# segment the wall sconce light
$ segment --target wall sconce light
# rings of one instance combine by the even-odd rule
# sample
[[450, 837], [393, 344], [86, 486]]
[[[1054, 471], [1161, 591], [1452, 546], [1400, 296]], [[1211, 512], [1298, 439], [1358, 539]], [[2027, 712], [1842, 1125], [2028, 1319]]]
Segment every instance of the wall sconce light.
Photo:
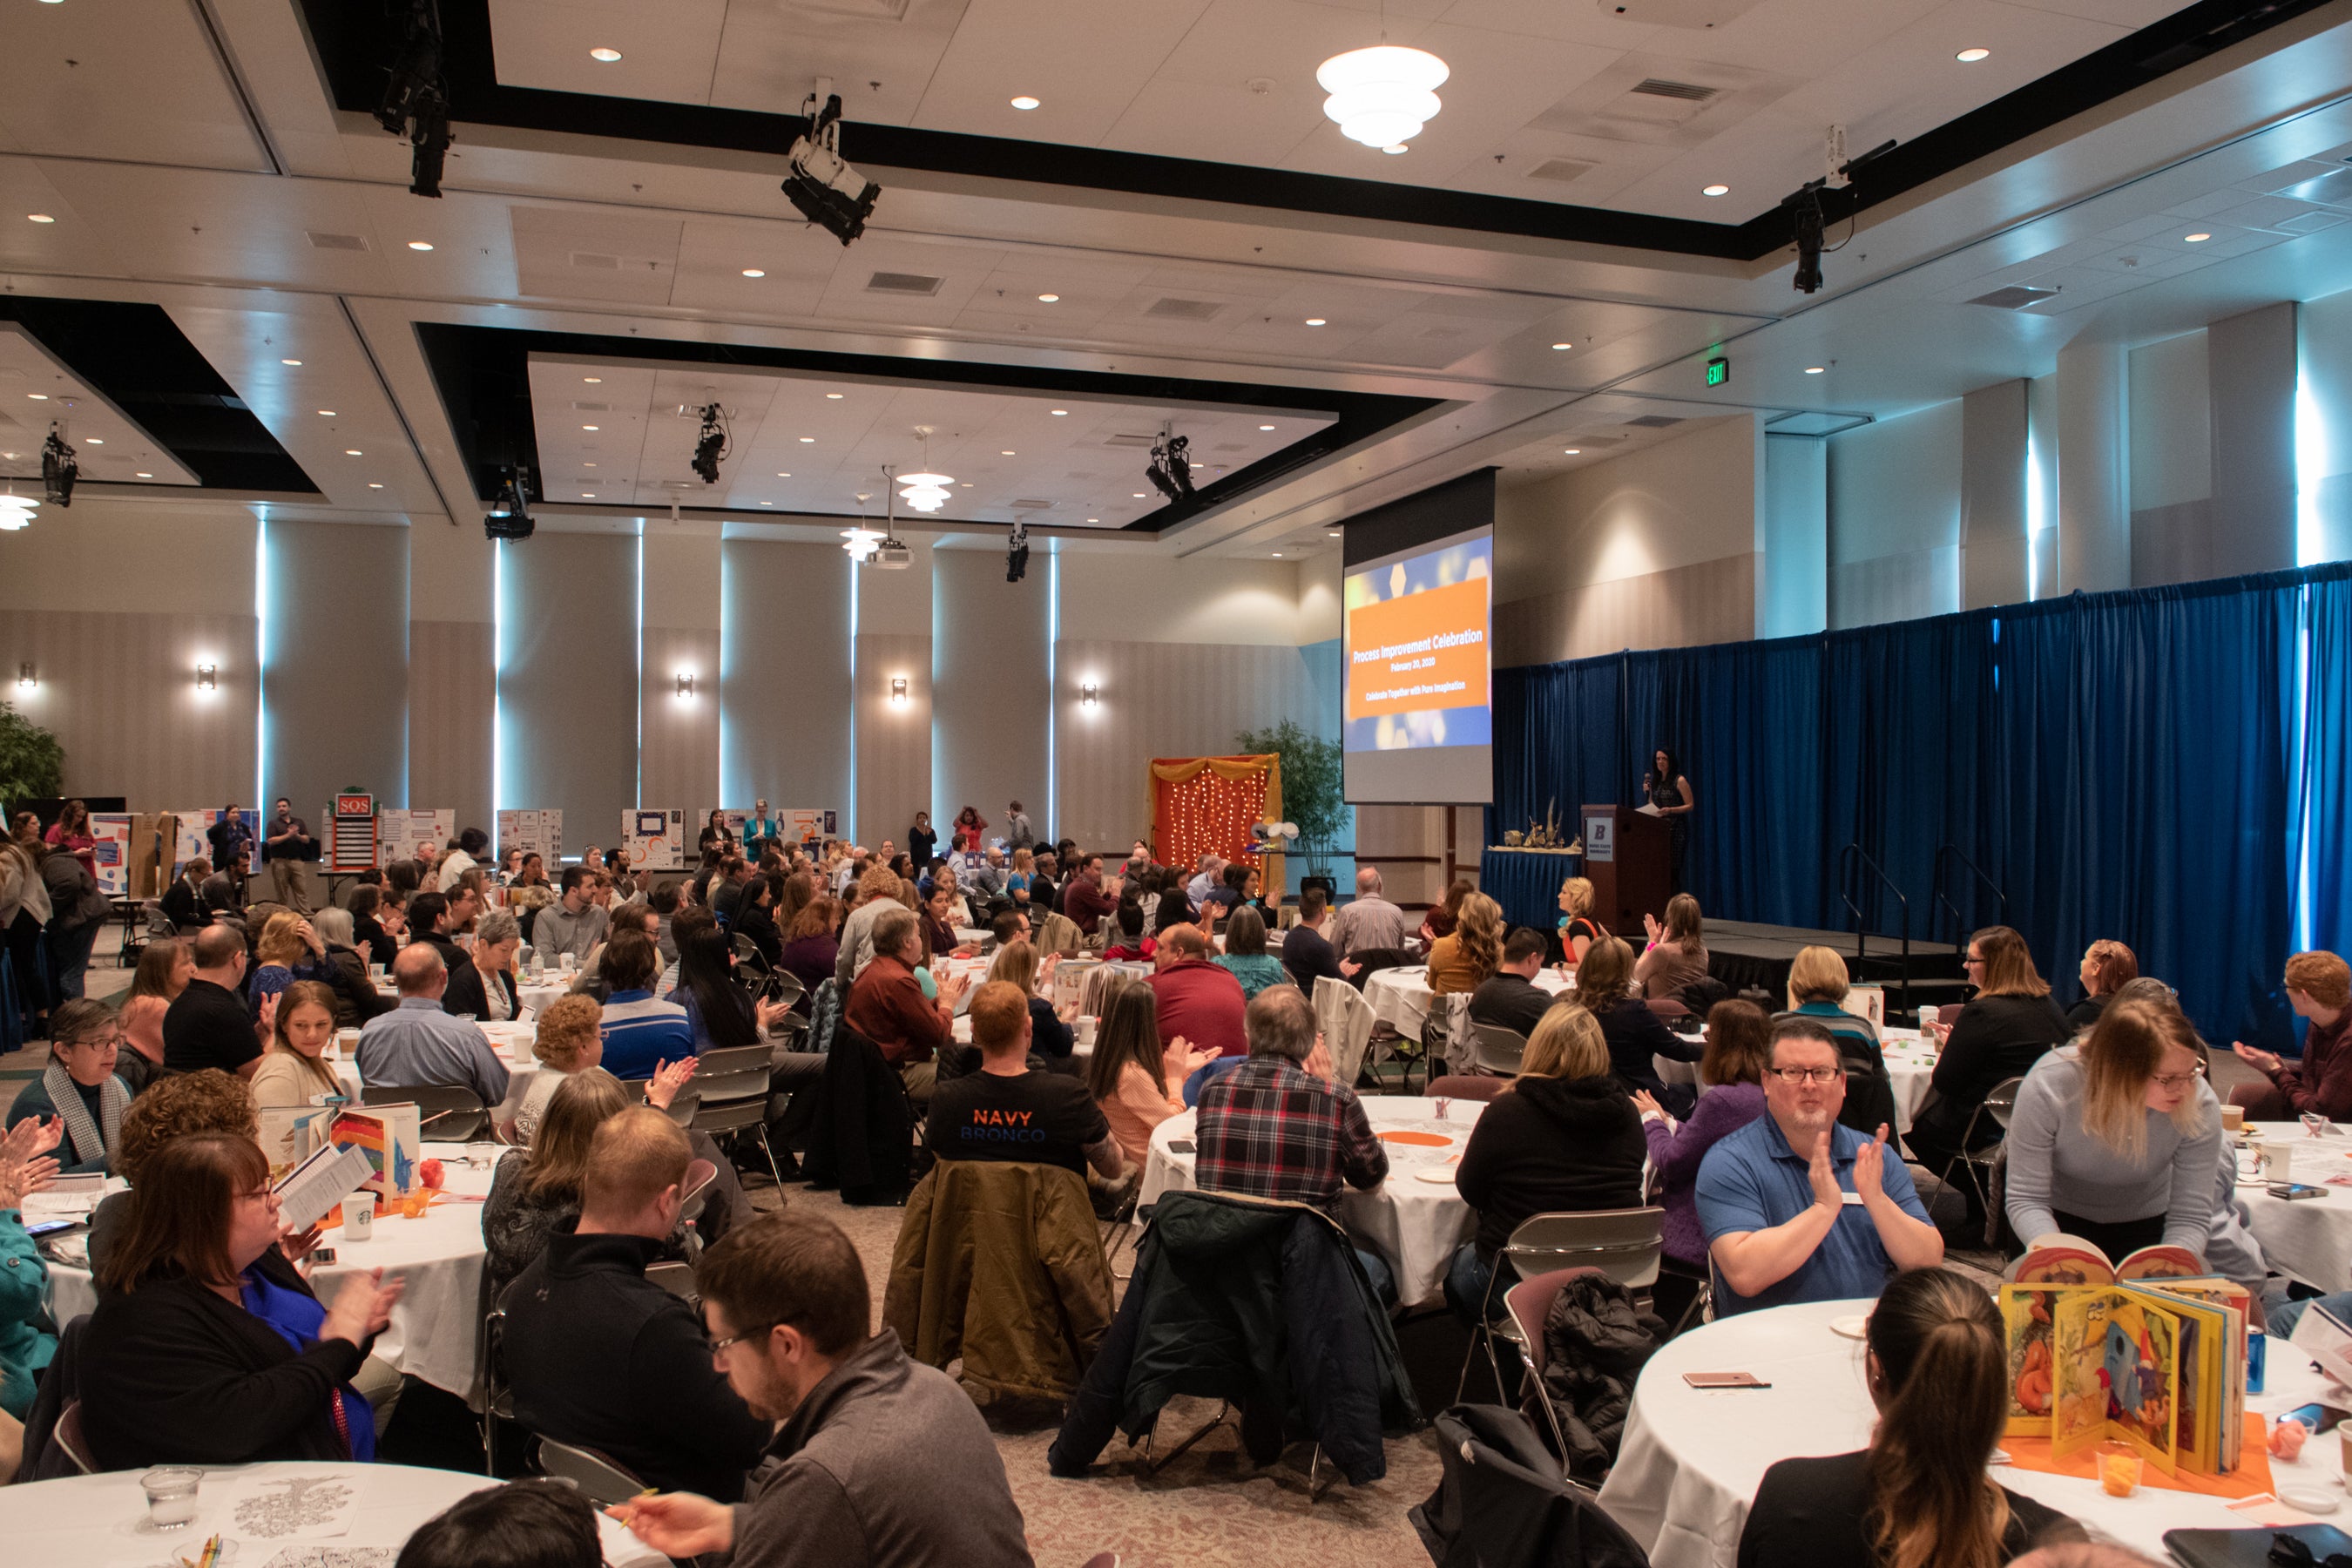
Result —
[[895, 706], [903, 706], [908, 702], [908, 684], [906, 677], [895, 677], [891, 679], [889, 700]]
[[1084, 683], [1081, 688], [1081, 705], [1091, 708], [1098, 705], [1098, 687], [1093, 683]]
[[35, 665], [29, 662], [21, 664], [16, 684], [20, 689], [32, 689], [37, 686]]
[[196, 681], [198, 690], [216, 690], [216, 666], [210, 664], [197, 666]]
[[679, 699], [690, 699], [695, 695], [696, 679], [692, 673], [680, 671], [676, 674], [676, 696]]

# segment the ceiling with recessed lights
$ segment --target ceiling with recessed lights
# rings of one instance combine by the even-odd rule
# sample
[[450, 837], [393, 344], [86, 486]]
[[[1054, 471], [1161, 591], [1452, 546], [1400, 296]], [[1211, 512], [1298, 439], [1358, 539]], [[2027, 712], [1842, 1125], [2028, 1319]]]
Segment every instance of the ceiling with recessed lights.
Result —
[[[1389, 39], [1443, 58], [1442, 107], [1398, 155], [1348, 141], [1323, 111], [1317, 66], [1380, 38], [1378, 0], [1181, 0], [1144, 9], [991, 0], [677, 0], [664, 5], [445, 0], [456, 130], [440, 200], [410, 195], [409, 150], [368, 114], [384, 73], [376, 5], [333, 0], [224, 0], [147, 8], [134, 29], [100, 0], [0, 6], [12, 90], [0, 104], [0, 452], [47, 426], [5, 371], [69, 384], [86, 487], [130, 501], [201, 497], [349, 522], [475, 521], [504, 464], [530, 465], [550, 524], [631, 528], [673, 498], [734, 526], [836, 531], [887, 464], [926, 460], [957, 478], [945, 510], [900, 531], [982, 544], [1026, 516], [1059, 548], [1304, 554], [1351, 514], [1486, 465], [1515, 482], [1729, 416], [1818, 436], [2050, 368], [2069, 342], [2148, 342], [2256, 305], [2352, 289], [2352, 0], [2256, 8], [2230, 0], [1675, 0], [1717, 26], [1672, 27], [1586, 0], [1387, 0]], [[777, 189], [802, 99], [824, 74], [846, 100], [843, 153], [884, 188], [863, 238], [848, 247], [800, 220]], [[1833, 214], [1824, 291], [1795, 294], [1773, 204], [1819, 170], [1829, 123], [1856, 153], [1896, 138]], [[1187, 508], [1142, 499], [1140, 437], [1168, 425], [1192, 436], [1203, 493]], [[718, 399], [740, 439], [718, 485], [680, 492], [695, 427], [675, 406]]]

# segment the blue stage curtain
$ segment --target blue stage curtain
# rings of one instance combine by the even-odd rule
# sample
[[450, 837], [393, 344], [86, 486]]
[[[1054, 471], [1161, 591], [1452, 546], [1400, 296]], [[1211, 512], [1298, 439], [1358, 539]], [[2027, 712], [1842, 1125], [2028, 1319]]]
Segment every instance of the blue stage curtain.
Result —
[[2302, 605], [2305, 659], [2294, 673], [2302, 735], [2300, 776], [2289, 804], [2302, 849], [2290, 873], [2298, 914], [2296, 944], [2344, 953], [2352, 944], [2352, 881], [2346, 862], [2352, 847], [2352, 744], [2347, 731], [2352, 727], [2352, 564], [2311, 573]]

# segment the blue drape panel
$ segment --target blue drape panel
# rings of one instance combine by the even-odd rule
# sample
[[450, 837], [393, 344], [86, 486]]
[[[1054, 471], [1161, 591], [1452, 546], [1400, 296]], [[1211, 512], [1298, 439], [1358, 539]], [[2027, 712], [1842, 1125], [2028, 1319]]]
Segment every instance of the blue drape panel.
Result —
[[[1498, 672], [1495, 828], [1520, 826], [1548, 801], [1635, 800], [1654, 744], [1676, 748], [1695, 790], [1689, 881], [1710, 914], [1782, 924], [1849, 926], [1838, 879], [1841, 850], [1857, 843], [1907, 898], [1910, 934], [1949, 941], [2001, 917], [2000, 902], [1954, 862], [1946, 866], [1949, 911], [1930, 907], [1938, 847], [1955, 845], [2008, 895], [2010, 913], [2063, 999], [2076, 994], [2076, 961], [2091, 939], [2118, 937], [2171, 984], [2210, 1040], [2291, 1041], [2278, 973], [2303, 910], [2315, 946], [2352, 943], [2352, 879], [2344, 876], [2352, 780], [2344, 728], [2352, 709], [2352, 563], [2198, 584], [2061, 599], [1790, 639], [1622, 654]], [[1871, 930], [1904, 930], [1904, 906], [1864, 872], [1853, 890]]]

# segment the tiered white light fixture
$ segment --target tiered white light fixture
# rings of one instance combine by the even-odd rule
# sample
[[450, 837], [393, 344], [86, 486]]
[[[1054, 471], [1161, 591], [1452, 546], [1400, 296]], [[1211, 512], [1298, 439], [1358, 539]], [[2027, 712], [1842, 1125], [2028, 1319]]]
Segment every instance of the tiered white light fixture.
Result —
[[6, 493], [0, 493], [0, 531], [12, 531], [26, 529], [32, 522], [38, 502], [35, 498], [16, 495], [11, 487]]
[[1375, 149], [1398, 150], [1436, 115], [1443, 104], [1433, 89], [1447, 80], [1451, 70], [1440, 58], [1422, 49], [1383, 44], [1346, 52], [1325, 61], [1318, 69], [1317, 79], [1328, 94], [1323, 111], [1350, 139]]
[[[899, 495], [914, 510], [927, 514], [939, 511], [951, 496], [949, 488], [956, 483], [953, 476], [926, 471], [898, 476], [895, 481], [900, 488]], [[928, 464], [928, 439], [932, 431], [930, 426], [916, 426], [916, 432], [922, 440], [925, 460]]]

